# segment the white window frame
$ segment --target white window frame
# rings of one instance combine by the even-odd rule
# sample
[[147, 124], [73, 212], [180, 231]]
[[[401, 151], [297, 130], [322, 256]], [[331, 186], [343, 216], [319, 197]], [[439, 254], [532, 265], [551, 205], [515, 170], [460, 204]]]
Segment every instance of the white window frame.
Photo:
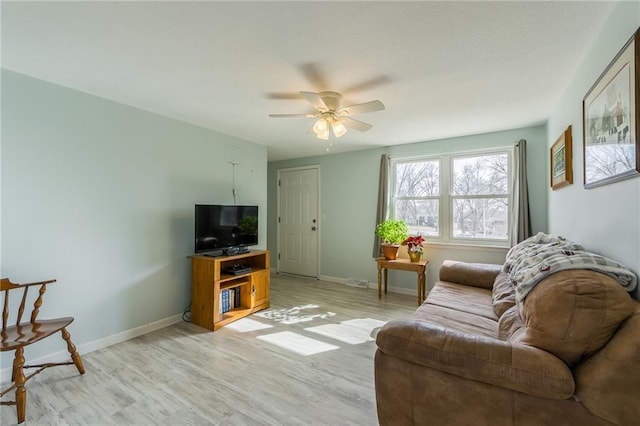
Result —
[[[396, 201], [406, 199], [419, 200], [439, 200], [438, 213], [438, 223], [439, 237], [429, 236], [425, 237], [428, 243], [492, 247], [510, 247], [512, 213], [513, 209], [513, 178], [513, 146], [497, 147], [479, 150], [444, 153], [436, 155], [406, 157], [391, 159], [391, 172], [389, 176], [389, 213], [391, 218], [395, 218], [395, 209]], [[507, 215], [507, 236], [505, 240], [457, 237], [453, 237], [453, 203], [455, 199], [484, 198], [501, 198], [502, 195], [489, 194], [485, 195], [454, 195], [452, 190], [453, 180], [453, 158], [463, 158], [493, 155], [503, 155], [507, 154], [508, 174], [507, 194], [506, 196], [508, 204]], [[396, 164], [415, 162], [428, 161], [439, 160], [439, 196], [409, 197], [396, 197]]]

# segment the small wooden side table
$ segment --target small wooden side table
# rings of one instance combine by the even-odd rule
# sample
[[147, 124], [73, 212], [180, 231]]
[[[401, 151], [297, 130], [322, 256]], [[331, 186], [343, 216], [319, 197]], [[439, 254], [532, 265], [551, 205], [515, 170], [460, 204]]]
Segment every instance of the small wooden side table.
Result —
[[382, 270], [384, 270], [384, 293], [387, 294], [387, 281], [388, 269], [392, 269], [410, 271], [415, 271], [417, 274], [418, 299], [417, 300], [418, 305], [422, 304], [426, 296], [426, 266], [429, 262], [423, 259], [418, 262], [412, 262], [407, 258], [398, 258], [395, 260], [388, 260], [382, 257], [376, 259], [378, 271], [378, 297], [380, 300], [382, 293]]

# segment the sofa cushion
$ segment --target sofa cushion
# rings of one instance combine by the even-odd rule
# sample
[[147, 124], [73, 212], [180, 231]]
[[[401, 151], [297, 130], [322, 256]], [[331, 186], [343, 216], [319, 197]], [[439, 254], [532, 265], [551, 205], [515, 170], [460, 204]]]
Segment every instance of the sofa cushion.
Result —
[[505, 311], [516, 305], [515, 290], [513, 283], [513, 281], [506, 272], [500, 272], [494, 282], [492, 290], [492, 300], [494, 312], [499, 319]]
[[[488, 384], [550, 399], [568, 399], [574, 392], [575, 384], [572, 372], [561, 360], [545, 351], [527, 345], [516, 345], [493, 338], [461, 332], [448, 327], [443, 327], [430, 321], [394, 320], [384, 325], [377, 335], [376, 342], [379, 350], [376, 356], [376, 365], [379, 352], [419, 366], [424, 366], [475, 382]], [[459, 408], [464, 410], [467, 404], [478, 402], [465, 391], [465, 384], [461, 383], [457, 386], [445, 386], [439, 390], [444, 393], [456, 395], [461, 398]], [[413, 386], [405, 397], [416, 401], [422, 389]], [[514, 424], [511, 422], [486, 422], [469, 419], [465, 424]], [[433, 422], [419, 424], [456, 424], [443, 419], [433, 419]], [[429, 373], [416, 370], [412, 370], [417, 377]], [[429, 384], [436, 387], [445, 384], [439, 381]]]
[[497, 322], [488, 318], [446, 307], [425, 303], [417, 309], [412, 319], [424, 321], [443, 327], [465, 333], [494, 338], [497, 338]]
[[491, 289], [495, 279], [498, 274], [502, 269], [501, 265], [461, 262], [449, 260], [445, 260], [439, 270], [439, 277], [440, 281], [444, 281], [462, 284], [469, 286]]
[[640, 303], [634, 302], [636, 308], [634, 313], [620, 325], [615, 334], [605, 346], [575, 368], [576, 395], [591, 412], [617, 425], [628, 425], [637, 424], [640, 417], [640, 406], [637, 401], [640, 388], [640, 371], [637, 366], [640, 358]]
[[502, 340], [510, 340], [511, 336], [519, 332], [519, 330], [523, 328], [524, 324], [519, 314], [517, 306], [514, 305], [503, 313], [498, 322], [498, 338]]
[[568, 270], [556, 273], [541, 281], [528, 295], [525, 300], [517, 305], [524, 327], [516, 328], [510, 338], [512, 342], [534, 346], [554, 354], [563, 360], [570, 366], [589, 356], [606, 344], [615, 332], [619, 324], [633, 313], [635, 305], [625, 289], [611, 277], [597, 272], [585, 270]]
[[469, 313], [487, 318], [496, 321], [498, 319], [494, 312], [492, 304], [491, 291], [486, 289], [468, 286], [455, 283], [445, 282], [437, 282], [429, 292], [426, 303], [456, 310], [457, 311]]

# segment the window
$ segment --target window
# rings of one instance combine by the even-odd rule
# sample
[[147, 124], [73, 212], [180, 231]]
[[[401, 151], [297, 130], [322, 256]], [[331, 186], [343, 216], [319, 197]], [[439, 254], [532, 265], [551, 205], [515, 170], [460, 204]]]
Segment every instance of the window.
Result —
[[396, 163], [394, 168], [395, 176], [395, 185], [394, 208], [395, 218], [402, 218], [413, 233], [426, 236], [439, 236], [440, 198], [440, 159], [412, 162]]
[[461, 238], [503, 240], [508, 240], [508, 180], [509, 174], [507, 153], [476, 156], [468, 156], [452, 157], [451, 197], [453, 206], [452, 211], [452, 233], [454, 238]]
[[392, 169], [392, 213], [395, 218], [402, 219], [407, 223], [410, 233], [422, 235], [432, 239], [460, 243], [468, 240], [477, 243], [507, 243], [509, 238], [509, 224], [511, 151], [504, 150], [484, 153], [443, 155], [436, 158], [430, 158], [394, 161]]

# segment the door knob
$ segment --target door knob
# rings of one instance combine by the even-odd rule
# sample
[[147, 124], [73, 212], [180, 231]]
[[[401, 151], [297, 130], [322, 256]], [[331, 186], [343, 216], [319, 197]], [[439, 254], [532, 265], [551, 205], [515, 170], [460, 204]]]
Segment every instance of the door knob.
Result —
[[316, 229], [316, 227], [314, 226], [310, 229], [313, 231], [317, 230]]

